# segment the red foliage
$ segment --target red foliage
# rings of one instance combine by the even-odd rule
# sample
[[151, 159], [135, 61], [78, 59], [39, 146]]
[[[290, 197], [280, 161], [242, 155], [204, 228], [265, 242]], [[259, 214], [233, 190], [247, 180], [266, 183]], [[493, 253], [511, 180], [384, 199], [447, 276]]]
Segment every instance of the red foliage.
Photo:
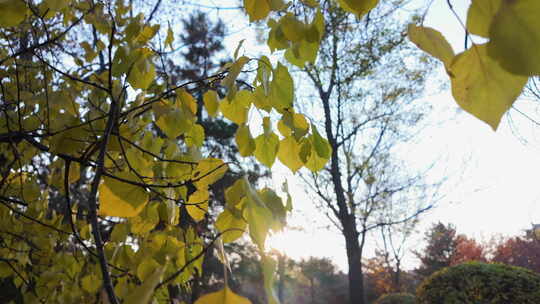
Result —
[[468, 261], [472, 261], [487, 262], [485, 247], [481, 244], [477, 243], [474, 239], [470, 239], [463, 235], [458, 235], [456, 238], [456, 245], [455, 250], [452, 255], [450, 259], [450, 266], [457, 265]]
[[492, 261], [526, 268], [540, 273], [540, 241], [532, 238], [512, 237], [497, 245], [493, 253]]

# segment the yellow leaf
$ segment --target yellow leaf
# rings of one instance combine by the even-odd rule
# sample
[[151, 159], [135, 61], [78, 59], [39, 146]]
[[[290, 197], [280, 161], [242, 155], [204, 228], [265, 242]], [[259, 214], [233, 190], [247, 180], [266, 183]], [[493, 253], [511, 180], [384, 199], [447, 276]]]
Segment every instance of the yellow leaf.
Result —
[[80, 175], [80, 167], [79, 163], [75, 162], [72, 162], [70, 165], [70, 169], [68, 175], [68, 179], [69, 183], [73, 183], [77, 181], [79, 179]]
[[169, 138], [174, 139], [183, 134], [189, 131], [193, 126], [193, 122], [184, 112], [179, 109], [173, 109], [165, 114], [160, 116], [156, 123], [158, 126], [165, 134]]
[[197, 102], [193, 96], [185, 90], [181, 89], [181, 90], [177, 91], [178, 96], [182, 106], [182, 109], [190, 113], [194, 116], [197, 112]]
[[193, 171], [191, 179], [193, 180], [198, 189], [206, 188], [221, 178], [228, 171], [228, 166], [220, 159], [212, 158], [208, 158], [200, 161], [194, 171]]
[[185, 207], [190, 216], [197, 222], [203, 219], [208, 211], [208, 207], [209, 193], [208, 189], [197, 189], [194, 193], [190, 195], [187, 203]]
[[169, 26], [167, 31], [167, 35], [164, 44], [170, 48], [172, 51], [173, 47], [174, 37], [174, 33], [171, 27]]
[[201, 125], [197, 124], [194, 124], [192, 128], [186, 133], [185, 138], [186, 145], [189, 147], [195, 146], [200, 148], [203, 144], [205, 139], [205, 134], [204, 129]]
[[216, 228], [222, 233], [221, 237], [224, 243], [228, 243], [233, 242], [242, 236], [246, 227], [246, 222], [242, 218], [238, 218], [233, 215], [228, 209], [225, 209], [218, 217], [215, 224]]
[[411, 23], [408, 27], [408, 35], [409, 39], [421, 49], [431, 55], [442, 61], [447, 69], [451, 63], [455, 55], [453, 49], [440, 32], [434, 29], [427, 27], [417, 26]]
[[378, 0], [338, 0], [339, 5], [346, 11], [351, 12], [357, 15], [358, 18], [360, 18], [367, 13], [372, 9], [378, 4]]
[[292, 171], [295, 172], [303, 166], [303, 162], [301, 160], [299, 155], [300, 151], [300, 147], [293, 137], [287, 137], [281, 141], [279, 145], [278, 157], [280, 161]]
[[226, 99], [220, 103], [220, 110], [225, 118], [226, 118], [239, 125], [244, 124], [247, 120], [248, 108], [237, 102]]
[[494, 17], [498, 11], [501, 5], [501, 0], [473, 0], [468, 10], [466, 27], [470, 34], [478, 35], [484, 37], [489, 37], [489, 29]]
[[253, 154], [253, 152], [255, 149], [255, 142], [251, 134], [249, 129], [245, 124], [241, 124], [237, 130], [236, 134], [235, 139], [238, 149], [239, 152], [241, 156], [245, 157]]
[[53, 11], [59, 11], [63, 9], [68, 6], [69, 2], [68, 0], [47, 0], [45, 3], [48, 8]]
[[[104, 182], [99, 187], [99, 200], [100, 204], [98, 213], [103, 216], [128, 217], [133, 217], [137, 215], [142, 211], [149, 199], [149, 195], [143, 188], [120, 181], [108, 177], [104, 177]], [[127, 180], [136, 180], [133, 176], [128, 173], [121, 173], [118, 176]]]
[[476, 45], [456, 57], [450, 67], [449, 72], [452, 84], [452, 93], [460, 107], [488, 124], [495, 130], [496, 130], [502, 116], [512, 105], [516, 98], [520, 95], [521, 91], [527, 80], [527, 77], [517, 76], [506, 71], [494, 60], [487, 56], [486, 44], [481, 45]]
[[5, 0], [0, 2], [0, 27], [9, 27], [16, 26], [22, 22], [26, 18], [27, 10], [28, 12], [25, 1], [21, 0]]
[[250, 22], [251, 22], [263, 19], [269, 14], [270, 10], [270, 6], [268, 0], [244, 0], [244, 6], [249, 16]]
[[540, 1], [536, 0], [521, 0], [510, 1], [502, 1], [501, 6], [491, 25], [489, 34], [490, 42], [488, 45], [488, 55], [498, 61], [503, 68], [512, 73], [527, 76], [540, 75], [540, 55]]
[[229, 91], [227, 97], [231, 101], [234, 97], [236, 86], [236, 80], [243, 67], [249, 60], [249, 58], [245, 56], [242, 56], [231, 65], [228, 71], [228, 72], [227, 76], [223, 79], [222, 83], [228, 90]]
[[159, 268], [160, 266], [154, 259], [150, 258], [145, 258], [137, 267], [137, 269], [136, 274], [140, 281], [144, 282], [153, 272], [154, 270]]
[[226, 285], [225, 288], [216, 292], [210, 293], [203, 296], [196, 300], [194, 304], [252, 304], [248, 299], [238, 295], [231, 291]]
[[99, 279], [98, 277], [92, 274], [82, 277], [81, 282], [82, 288], [89, 293], [93, 294], [94, 293], [101, 287], [100, 284], [96, 284], [96, 282], [100, 280]]
[[146, 90], [154, 80], [156, 76], [155, 68], [153, 63], [145, 59], [136, 61], [127, 79], [128, 81], [134, 89], [139, 89]]
[[218, 96], [216, 92], [216, 91], [212, 90], [208, 91], [204, 94], [203, 99], [204, 104], [209, 116], [214, 117], [216, 116], [219, 107]]
[[124, 299], [124, 303], [143, 304], [148, 304], [150, 301], [154, 293], [154, 289], [160, 282], [162, 274], [163, 275], [165, 268], [164, 266], [160, 266], [153, 271], [142, 284], [129, 292], [127, 297]]

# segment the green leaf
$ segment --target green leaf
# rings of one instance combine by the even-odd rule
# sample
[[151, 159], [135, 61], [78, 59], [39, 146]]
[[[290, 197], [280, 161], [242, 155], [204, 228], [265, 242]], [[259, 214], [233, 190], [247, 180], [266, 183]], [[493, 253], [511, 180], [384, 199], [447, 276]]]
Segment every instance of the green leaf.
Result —
[[218, 96], [216, 91], [211, 90], [206, 92], [203, 96], [203, 100], [204, 104], [209, 116], [214, 117], [216, 116], [219, 108]]
[[302, 22], [298, 21], [292, 13], [288, 13], [288, 14], [281, 18], [280, 22], [281, 24], [281, 28], [284, 34], [287, 39], [294, 42], [298, 42], [302, 40], [306, 37], [306, 33], [305, 26]]
[[167, 31], [167, 35], [164, 44], [166, 45], [164, 46], [169, 46], [169, 47], [172, 51], [173, 47], [174, 37], [174, 33], [171, 27], [169, 26]]
[[279, 160], [293, 172], [295, 172], [299, 169], [304, 165], [299, 155], [300, 153], [300, 146], [293, 137], [286, 137], [280, 142], [279, 147], [278, 156]]
[[271, 102], [278, 111], [292, 108], [293, 104], [294, 96], [294, 86], [292, 78], [289, 73], [286, 67], [279, 62], [278, 65], [273, 72], [273, 78], [271, 84]]
[[218, 230], [222, 233], [222, 239], [224, 243], [228, 243], [233, 242], [242, 236], [246, 228], [247, 224], [242, 218], [238, 218], [231, 213], [228, 209], [225, 209], [217, 218], [215, 225]]
[[227, 206], [227, 207], [232, 208], [236, 207], [240, 202], [242, 198], [246, 195], [246, 187], [244, 178], [240, 178], [235, 181], [233, 185], [226, 189], [225, 194], [225, 198]]
[[19, 25], [26, 17], [28, 10], [26, 4], [23, 0], [5, 0], [0, 2], [0, 27], [11, 27]]
[[[264, 252], [266, 238], [273, 221], [273, 217], [271, 211], [267, 207], [256, 201], [257, 197], [248, 197], [246, 200], [246, 206], [244, 210], [244, 216], [246, 219], [249, 226], [249, 230], [250, 236], [253, 242], [257, 244], [260, 250]], [[252, 194], [255, 196], [258, 194]]]
[[257, 160], [269, 168], [273, 165], [279, 148], [279, 138], [275, 133], [271, 132], [268, 134], [261, 134], [255, 139], [255, 143], [256, 147], [254, 153]]
[[127, 79], [131, 86], [135, 89], [139, 89], [146, 90], [154, 80], [156, 76], [155, 68], [153, 64], [148, 60], [138, 60], [134, 65]]
[[490, 42], [487, 47], [489, 56], [498, 61], [503, 68], [511, 73], [527, 76], [540, 75], [540, 32], [540, 1], [534, 0], [525, 0], [513, 1], [507, 0], [502, 2], [501, 6], [491, 25], [489, 34]]
[[312, 143], [317, 155], [324, 159], [329, 159], [331, 156], [332, 150], [327, 140], [322, 137], [319, 133], [315, 125], [312, 124], [311, 129], [312, 127], [313, 137], [313, 141]]
[[253, 138], [247, 125], [243, 124], [242, 123], [237, 130], [236, 134], [235, 139], [240, 155], [244, 157], [252, 155], [255, 149], [255, 142]]
[[154, 259], [150, 258], [146, 258], [138, 265], [136, 274], [140, 281], [144, 282], [145, 280], [153, 274], [154, 270], [159, 268], [160, 266]]
[[481, 45], [476, 45], [456, 57], [450, 67], [449, 72], [452, 84], [452, 93], [460, 107], [488, 124], [495, 130], [496, 130], [503, 115], [512, 105], [515, 100], [520, 94], [527, 80], [527, 77], [517, 76], [506, 71], [494, 60], [487, 56], [486, 44]]
[[484, 37], [489, 38], [489, 30], [492, 22], [501, 5], [501, 0], [473, 0], [468, 10], [466, 27], [470, 34], [478, 35]]
[[245, 8], [251, 22], [263, 19], [267, 17], [270, 11], [270, 5], [268, 1], [269, 0], [244, 0], [244, 8]]
[[411, 23], [408, 27], [408, 35], [409, 39], [421, 49], [431, 55], [442, 61], [447, 69], [452, 62], [455, 55], [453, 49], [444, 37], [440, 32], [434, 29], [427, 27], [417, 26]]
[[189, 147], [195, 146], [199, 148], [201, 148], [204, 142], [205, 138], [205, 134], [204, 129], [201, 125], [197, 124], [194, 124], [192, 128], [186, 133], [185, 138], [186, 145]]
[[81, 279], [81, 283], [83, 290], [88, 291], [86, 292], [93, 294], [101, 287], [100, 284], [95, 283], [99, 281], [99, 277], [96, 276], [92, 274], [85, 276]]
[[248, 299], [238, 295], [231, 291], [227, 285], [225, 288], [220, 290], [216, 292], [210, 293], [203, 296], [196, 300], [194, 304], [252, 304]]
[[268, 255], [264, 255], [261, 260], [261, 265], [263, 270], [264, 284], [265, 290], [269, 304], [280, 304], [275, 293], [274, 286], [274, 277], [276, 269], [277, 262]]

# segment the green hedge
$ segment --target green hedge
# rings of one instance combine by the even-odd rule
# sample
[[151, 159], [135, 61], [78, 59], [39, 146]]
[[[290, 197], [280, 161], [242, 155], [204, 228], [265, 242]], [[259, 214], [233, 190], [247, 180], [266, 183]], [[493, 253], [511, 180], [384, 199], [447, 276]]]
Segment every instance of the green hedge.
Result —
[[415, 297], [413, 294], [407, 293], [390, 293], [392, 294], [387, 294], [383, 295], [374, 302], [374, 304], [415, 304]]
[[417, 304], [431, 304], [435, 303], [442, 304], [508, 304], [512, 303], [527, 304], [540, 304], [540, 275], [527, 269], [503, 264], [489, 264], [477, 262], [468, 262], [455, 266], [445, 268], [435, 273], [422, 282], [417, 291]]

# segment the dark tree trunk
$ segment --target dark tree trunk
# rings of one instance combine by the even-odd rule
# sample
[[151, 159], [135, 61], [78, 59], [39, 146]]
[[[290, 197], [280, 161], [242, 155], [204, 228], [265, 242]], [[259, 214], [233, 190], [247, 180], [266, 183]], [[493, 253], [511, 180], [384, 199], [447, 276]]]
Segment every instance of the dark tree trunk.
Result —
[[350, 224], [344, 225], [343, 233], [345, 238], [348, 263], [349, 299], [350, 304], [364, 304], [365, 302], [364, 282], [362, 265], [361, 261], [362, 253], [361, 247], [358, 238], [358, 234], [353, 220], [353, 225]]

